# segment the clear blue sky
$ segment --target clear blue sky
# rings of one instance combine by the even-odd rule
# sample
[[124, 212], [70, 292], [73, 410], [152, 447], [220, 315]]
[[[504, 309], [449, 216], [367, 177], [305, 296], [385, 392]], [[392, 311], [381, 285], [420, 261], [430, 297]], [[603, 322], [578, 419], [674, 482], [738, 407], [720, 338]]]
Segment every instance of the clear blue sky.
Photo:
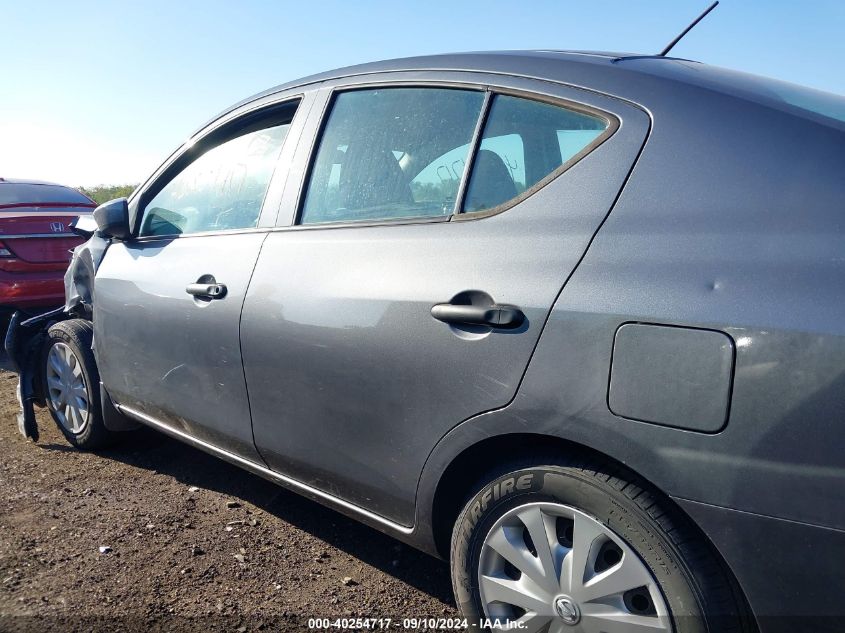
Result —
[[[545, 48], [657, 52], [708, 4], [708, 0], [499, 1], [428, 0], [416, 2], [254, 1], [180, 0], [39, 2], [0, 0], [0, 176], [50, 179], [73, 185], [140, 181], [190, 133], [223, 108], [265, 88], [315, 72], [366, 61], [421, 54], [473, 50]], [[845, 1], [722, 0], [722, 4], [676, 47], [672, 54], [787, 80], [841, 94], [845, 93]]]

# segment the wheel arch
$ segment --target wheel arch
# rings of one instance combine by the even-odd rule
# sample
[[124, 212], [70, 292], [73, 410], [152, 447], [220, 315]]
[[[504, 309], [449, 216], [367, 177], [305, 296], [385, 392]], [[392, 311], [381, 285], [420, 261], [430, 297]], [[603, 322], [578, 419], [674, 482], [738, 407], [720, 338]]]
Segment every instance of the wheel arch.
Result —
[[523, 462], [536, 456], [539, 461], [553, 455], [562, 458], [581, 456], [603, 456], [599, 452], [589, 447], [559, 437], [533, 433], [512, 432], [488, 437], [467, 446], [450, 460], [437, 481], [432, 497], [430, 516], [433, 540], [437, 554], [448, 559], [452, 527], [455, 520], [468, 499], [483, 485], [483, 481], [492, 471], [501, 470], [503, 475], [515, 462]]
[[730, 578], [737, 596], [744, 606], [746, 613], [751, 613], [749, 601], [729, 563], [716, 546], [694, 519], [667, 493], [635, 469], [610, 455], [595, 448], [560, 436], [513, 431], [482, 438], [465, 446], [450, 459], [437, 480], [430, 495], [430, 510], [425, 524], [430, 527], [434, 553], [448, 561], [452, 529], [464, 505], [490, 477], [505, 473], [516, 464], [525, 465], [532, 462], [573, 460], [602, 462], [649, 488], [706, 543], [709, 549]]

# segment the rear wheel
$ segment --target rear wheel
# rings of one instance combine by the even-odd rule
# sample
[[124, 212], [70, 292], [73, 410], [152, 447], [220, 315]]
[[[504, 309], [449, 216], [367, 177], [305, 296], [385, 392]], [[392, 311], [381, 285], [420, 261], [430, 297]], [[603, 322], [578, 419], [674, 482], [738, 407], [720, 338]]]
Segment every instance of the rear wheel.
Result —
[[70, 443], [79, 448], [89, 450], [107, 445], [114, 436], [103, 424], [100, 402], [99, 377], [92, 349], [93, 329], [91, 322], [80, 319], [73, 319], [54, 324], [49, 330], [43, 358], [43, 380], [45, 399], [51, 415], [61, 431]]
[[732, 581], [707, 544], [669, 503], [641, 483], [605, 463], [515, 467], [505, 474], [492, 478], [466, 505], [454, 528], [451, 552], [452, 577], [457, 603], [469, 621], [518, 622], [516, 630], [543, 633], [596, 632], [664, 632], [687, 633], [738, 632], [752, 629], [744, 617], [743, 604]]

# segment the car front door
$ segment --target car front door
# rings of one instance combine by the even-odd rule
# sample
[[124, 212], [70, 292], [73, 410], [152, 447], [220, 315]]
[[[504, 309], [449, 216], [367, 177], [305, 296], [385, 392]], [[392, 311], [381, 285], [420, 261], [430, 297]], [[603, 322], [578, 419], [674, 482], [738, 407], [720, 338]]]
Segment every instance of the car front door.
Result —
[[136, 199], [137, 238], [111, 244], [97, 273], [94, 312], [96, 358], [101, 378], [110, 396], [126, 412], [152, 424], [188, 434], [247, 459], [260, 461], [254, 446], [240, 350], [239, 325], [242, 305], [259, 250], [278, 209], [279, 195], [299, 130], [296, 114], [298, 100], [229, 121], [194, 143]]
[[454, 74], [447, 85], [407, 85], [335, 86], [324, 89], [325, 113], [312, 154], [297, 158], [310, 166], [301, 187], [286, 191], [278, 228], [265, 240], [244, 305], [241, 336], [256, 444], [268, 465], [280, 473], [402, 524], [412, 525], [417, 482], [426, 458], [439, 439], [458, 423], [478, 413], [505, 406], [513, 398], [552, 304], [618, 195], [648, 132], [648, 117], [643, 111], [602, 96], [557, 85], [519, 79], [491, 86], [489, 76]]

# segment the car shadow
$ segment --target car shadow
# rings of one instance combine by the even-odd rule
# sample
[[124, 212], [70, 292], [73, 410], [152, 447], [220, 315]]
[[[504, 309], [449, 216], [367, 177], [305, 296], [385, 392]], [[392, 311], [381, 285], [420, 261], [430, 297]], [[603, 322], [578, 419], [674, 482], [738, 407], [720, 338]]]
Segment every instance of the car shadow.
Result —
[[[126, 441], [112, 448], [98, 452], [98, 456], [173, 477], [187, 486], [196, 486], [234, 497], [257, 507], [370, 565], [449, 605], [454, 605], [449, 570], [447, 564], [400, 542], [376, 530], [226, 462], [150, 429], [143, 428], [128, 435]], [[75, 451], [72, 447], [58, 443], [39, 444], [43, 450], [60, 452]]]

